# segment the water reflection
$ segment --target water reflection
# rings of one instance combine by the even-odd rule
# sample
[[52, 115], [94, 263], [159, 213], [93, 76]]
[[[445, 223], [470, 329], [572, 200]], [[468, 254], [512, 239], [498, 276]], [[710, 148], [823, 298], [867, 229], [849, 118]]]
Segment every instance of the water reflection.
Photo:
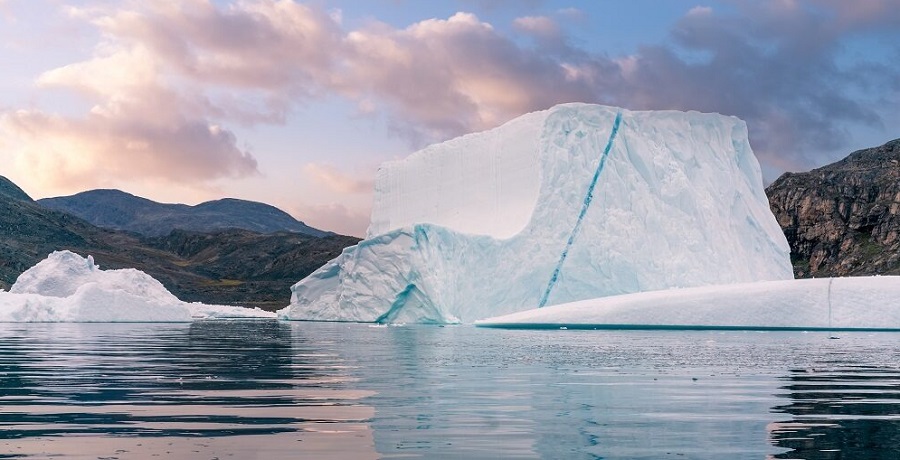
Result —
[[709, 458], [897, 458], [893, 448], [900, 444], [900, 378], [894, 334], [850, 335], [836, 342], [816, 334], [660, 331], [524, 331], [447, 327], [372, 327], [356, 324], [279, 323], [274, 321], [235, 321], [182, 325], [0, 324], [0, 458], [178, 458], [182, 459], [395, 458], [602, 458], [606, 459]]
[[[376, 409], [371, 421], [377, 450], [384, 458], [541, 458], [556, 459], [759, 458], [775, 450], [766, 440], [767, 413], [773, 402], [774, 377], [735, 376], [729, 372], [750, 347], [745, 339], [699, 347], [696, 335], [602, 332], [502, 331], [467, 328], [409, 328], [371, 328], [376, 332], [349, 341], [362, 345], [344, 348], [349, 357], [366, 364], [357, 369], [361, 387], [378, 390], [364, 401]], [[709, 366], [711, 370], [699, 370], [691, 365]]]
[[502, 453], [503, 459], [536, 458], [534, 445], [536, 432], [550, 433], [554, 427], [535, 425], [531, 393], [524, 388], [532, 378], [526, 373], [510, 372], [502, 363], [520, 351], [514, 348], [505, 349], [472, 328], [404, 327], [370, 328], [359, 340], [365, 345], [347, 353], [366, 366], [358, 369], [363, 387], [377, 389], [377, 393], [365, 400], [377, 409], [371, 423], [374, 431], [376, 449], [383, 457], [428, 458], [481, 458]]
[[771, 424], [770, 430], [773, 443], [790, 450], [774, 458], [818, 460], [857, 459], [897, 459], [900, 446], [900, 369], [888, 367], [857, 365], [841, 365], [833, 367], [826, 363], [819, 367], [791, 370], [786, 379], [789, 383], [783, 387], [791, 403], [775, 407], [773, 411], [792, 415], [790, 420]]
[[305, 337], [292, 333], [290, 326], [274, 321], [246, 321], [242, 322], [198, 322], [188, 325], [112, 325], [92, 324], [3, 325], [0, 344], [0, 455], [42, 458], [60, 455], [69, 458], [95, 458], [106, 456], [193, 458], [227, 457], [254, 458], [261, 445], [275, 458], [286, 458], [298, 451], [329, 452], [337, 445], [351, 456], [372, 457], [372, 440], [366, 423], [373, 411], [358, 401], [369, 394], [352, 388], [344, 365], [336, 354], [312, 350], [318, 347]]
[[[570, 458], [639, 459], [676, 458], [790, 458], [794, 459], [897, 458], [900, 372], [884, 365], [897, 354], [891, 334], [847, 334], [845, 340], [833, 341], [820, 334], [739, 332], [487, 331], [460, 328], [371, 328], [374, 333], [355, 335], [343, 349], [350, 361], [359, 362], [360, 387], [378, 390], [364, 401], [376, 409], [371, 423], [378, 452], [385, 457], [434, 458], [480, 458], [501, 455], [505, 458]], [[781, 376], [790, 371], [787, 386]]]

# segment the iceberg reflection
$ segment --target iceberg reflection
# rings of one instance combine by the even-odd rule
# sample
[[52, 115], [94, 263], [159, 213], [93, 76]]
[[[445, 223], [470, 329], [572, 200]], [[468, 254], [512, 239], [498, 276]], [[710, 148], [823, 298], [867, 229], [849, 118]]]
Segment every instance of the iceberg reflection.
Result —
[[789, 403], [772, 408], [774, 412], [792, 415], [789, 420], [769, 424], [770, 440], [776, 445], [790, 450], [773, 458], [818, 460], [857, 459], [898, 459], [897, 448], [900, 444], [900, 369], [874, 366], [844, 365], [842, 366], [791, 370], [782, 389], [787, 391], [783, 396], [790, 399]]

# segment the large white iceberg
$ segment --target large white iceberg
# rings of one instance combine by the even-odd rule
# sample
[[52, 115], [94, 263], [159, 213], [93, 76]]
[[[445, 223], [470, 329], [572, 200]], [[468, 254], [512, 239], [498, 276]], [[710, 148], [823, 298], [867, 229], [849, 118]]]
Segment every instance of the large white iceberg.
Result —
[[613, 295], [662, 289], [793, 278], [786, 239], [768, 207], [758, 163], [749, 146], [745, 122], [733, 117], [692, 112], [637, 112], [596, 105], [568, 104], [519, 117], [496, 129], [462, 137], [424, 149], [403, 160], [384, 164], [376, 177], [374, 206], [367, 238], [292, 287], [292, 305], [278, 313], [285, 319], [342, 321], [463, 323], [542, 306]]
[[848, 330], [857, 329], [880, 330], [900, 330], [900, 277], [896, 276], [786, 280], [653, 291], [586, 300], [525, 311], [478, 321], [479, 326], [509, 328], [682, 328], [715, 329], [759, 329]]
[[0, 322], [184, 322], [200, 319], [231, 317], [270, 317], [275, 315], [258, 309], [248, 309], [240, 307], [208, 305], [182, 302], [168, 291], [163, 285], [150, 276], [137, 269], [100, 270], [91, 257], [84, 258], [69, 251], [57, 251], [20, 275], [8, 292], [0, 291]]

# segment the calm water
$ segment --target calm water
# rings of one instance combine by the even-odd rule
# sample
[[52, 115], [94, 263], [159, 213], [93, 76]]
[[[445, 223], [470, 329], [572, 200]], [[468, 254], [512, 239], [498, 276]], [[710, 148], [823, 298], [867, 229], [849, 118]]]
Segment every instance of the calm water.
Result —
[[900, 335], [887, 333], [841, 333], [838, 341], [823, 333], [631, 331], [523, 331], [449, 327], [374, 327], [352, 324], [284, 323], [261, 321], [154, 325], [0, 324], [0, 458], [124, 459], [455, 458], [766, 459], [900, 459]]

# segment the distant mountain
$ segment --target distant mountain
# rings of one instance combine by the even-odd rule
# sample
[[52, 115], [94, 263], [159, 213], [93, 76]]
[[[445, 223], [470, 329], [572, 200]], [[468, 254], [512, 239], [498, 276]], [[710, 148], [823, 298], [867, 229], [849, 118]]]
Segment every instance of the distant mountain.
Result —
[[856, 151], [841, 161], [804, 173], [785, 173], [766, 189], [772, 210], [783, 229], [791, 247], [795, 275], [799, 277], [812, 277], [884, 274], [900, 274], [900, 138], [877, 147]]
[[195, 206], [159, 203], [118, 190], [92, 190], [69, 196], [43, 199], [36, 201], [46, 208], [70, 213], [100, 227], [133, 232], [147, 236], [163, 236], [175, 229], [210, 233], [228, 229], [241, 229], [260, 233], [291, 232], [320, 237], [332, 234], [306, 225], [276, 207], [261, 203], [234, 199], [224, 199], [202, 203]]
[[331, 234], [319, 237], [300, 233], [282, 232], [265, 234], [242, 230], [224, 230], [213, 233], [202, 233], [178, 230], [164, 236], [146, 237], [133, 233], [100, 228], [78, 217], [39, 205], [12, 182], [0, 175], [0, 288], [7, 290], [20, 273], [43, 259], [52, 251], [67, 249], [83, 255], [91, 255], [102, 268], [138, 268], [162, 282], [171, 292], [183, 300], [219, 304], [255, 306], [271, 309], [286, 306], [289, 302], [291, 285], [341, 253], [344, 248], [359, 242], [356, 238]]

